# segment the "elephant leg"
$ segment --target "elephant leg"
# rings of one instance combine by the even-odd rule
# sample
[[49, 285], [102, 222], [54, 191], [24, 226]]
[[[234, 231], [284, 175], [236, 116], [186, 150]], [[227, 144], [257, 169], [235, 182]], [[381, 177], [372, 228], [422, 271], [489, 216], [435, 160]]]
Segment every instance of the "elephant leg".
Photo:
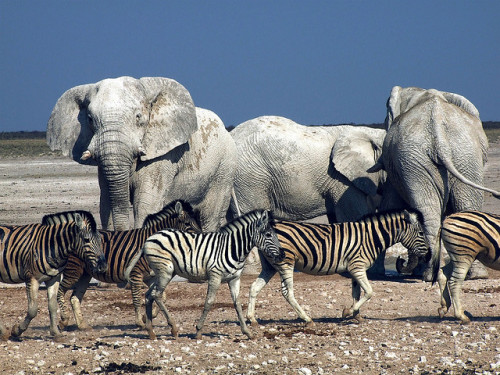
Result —
[[284, 297], [292, 307], [299, 317], [301, 319], [305, 321], [307, 325], [314, 325], [314, 322], [312, 320], [302, 308], [297, 301], [294, 296], [293, 281], [293, 267], [279, 270], [281, 281], [281, 286], [282, 294]]
[[255, 317], [255, 307], [257, 295], [277, 272], [269, 263], [259, 252], [262, 268], [261, 272], [256, 280], [252, 283], [249, 294], [249, 301], [247, 311], [247, 318], [252, 325], [259, 325]]
[[251, 335], [245, 322], [244, 316], [239, 298], [240, 286], [240, 278], [238, 277], [233, 279], [228, 283], [230, 291], [234, 306], [236, 310], [240, 325], [242, 333], [246, 335], [250, 339], [252, 339], [252, 335]]
[[14, 337], [19, 337], [28, 327], [32, 319], [36, 317], [38, 310], [38, 304], [37, 302], [39, 286], [39, 283], [36, 279], [32, 278], [26, 282], [26, 288], [28, 304], [28, 309], [27, 314], [24, 320], [19, 324], [14, 325], [11, 331], [11, 335]]
[[83, 317], [81, 309], [81, 303], [90, 283], [92, 276], [86, 273], [80, 277], [74, 288], [70, 301], [77, 326], [79, 330], [86, 330], [91, 329], [91, 326], [86, 323]]
[[450, 262], [440, 269], [438, 276], [438, 282], [441, 294], [441, 306], [438, 310], [438, 313], [441, 319], [444, 317], [448, 311], [451, 305], [451, 300], [449, 288], [448, 281], [451, 275], [452, 269], [452, 263]]
[[208, 289], [203, 311], [201, 316], [196, 326], [196, 339], [201, 339], [201, 332], [207, 315], [210, 310], [212, 305], [215, 300], [216, 293], [221, 284], [221, 280], [220, 276], [211, 275], [208, 281]]
[[57, 299], [57, 295], [61, 277], [60, 275], [59, 275], [46, 282], [45, 283], [47, 287], [48, 306], [50, 321], [50, 333], [56, 340], [62, 337], [62, 335], [58, 328], [57, 313], [58, 303]]

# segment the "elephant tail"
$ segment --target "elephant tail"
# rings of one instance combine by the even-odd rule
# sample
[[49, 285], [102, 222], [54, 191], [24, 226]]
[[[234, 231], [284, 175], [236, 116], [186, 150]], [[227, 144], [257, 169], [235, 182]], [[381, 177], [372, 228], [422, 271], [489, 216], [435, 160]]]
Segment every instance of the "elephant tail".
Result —
[[124, 275], [125, 279], [129, 282], [130, 282], [130, 274], [132, 270], [135, 266], [143, 254], [143, 249], [141, 246], [141, 248], [134, 256], [130, 261], [128, 265], [125, 270]]
[[459, 172], [451, 161], [446, 158], [441, 158], [442, 163], [451, 174], [460, 181], [477, 189], [478, 189], [491, 193], [495, 198], [500, 199], [500, 192], [483, 186], [476, 183], [475, 183], [464, 176]]
[[234, 210], [232, 211], [235, 211], [238, 217], [242, 216], [241, 215], [241, 211], [239, 207], [235, 192], [234, 187], [231, 190], [231, 196], [233, 203]]
[[463, 183], [478, 189], [491, 193], [495, 198], [500, 199], [500, 192], [483, 186], [476, 183], [472, 181], [463, 175], [455, 166], [451, 157], [451, 150], [449, 146], [450, 143], [443, 131], [444, 127], [440, 126], [435, 126], [437, 140], [437, 144], [441, 145], [438, 149], [438, 159], [441, 164], [456, 178]]

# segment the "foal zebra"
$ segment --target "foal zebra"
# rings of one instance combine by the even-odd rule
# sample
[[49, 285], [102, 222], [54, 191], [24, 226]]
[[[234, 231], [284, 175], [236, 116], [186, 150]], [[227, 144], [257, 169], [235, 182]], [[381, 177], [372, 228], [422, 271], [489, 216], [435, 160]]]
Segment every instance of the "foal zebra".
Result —
[[[57, 338], [61, 335], [57, 325], [57, 307], [56, 294], [61, 274], [69, 256], [73, 254], [82, 259], [94, 270], [102, 270], [106, 268], [106, 264], [95, 222], [93, 216], [85, 211], [71, 211], [45, 216], [41, 224], [33, 224], [17, 226], [0, 226], [0, 281], [13, 284], [25, 282], [26, 286], [28, 302], [28, 311], [23, 323], [14, 325], [10, 333], [14, 337], [21, 335], [28, 327], [30, 322], [38, 313], [37, 296], [40, 283], [45, 282], [47, 287], [48, 303], [50, 318], [50, 334]], [[3, 338], [7, 338], [9, 334], [4, 327], [0, 325], [0, 334]], [[60, 217], [72, 217], [60, 223]]]
[[[417, 214], [405, 211], [400, 213], [387, 213], [367, 217], [359, 221], [331, 224], [318, 224], [283, 221], [276, 222], [274, 226], [281, 246], [286, 254], [282, 262], [274, 262], [264, 254], [259, 253], [262, 266], [261, 273], [251, 286], [247, 317], [253, 325], [257, 324], [255, 317], [255, 302], [258, 294], [261, 290], [278, 271], [280, 275], [282, 294], [302, 320], [309, 324], [314, 324], [295, 299], [293, 288], [293, 274], [295, 270], [314, 275], [328, 275], [348, 271], [352, 277], [352, 288], [353, 306], [343, 309], [343, 318], [352, 316], [359, 320], [359, 308], [372, 297], [372, 290], [365, 271], [372, 266], [379, 255], [394, 244], [400, 243], [408, 249], [409, 257], [428, 255], [429, 248], [426, 244]], [[365, 293], [361, 298], [361, 287]]]
[[[70, 319], [65, 298], [66, 292], [70, 289], [74, 289], [70, 300], [78, 329], [86, 329], [90, 326], [85, 322], [81, 310], [81, 302], [90, 282], [92, 277], [103, 282], [121, 284], [127, 281], [124, 276], [125, 267], [136, 253], [140, 250], [147, 238], [161, 229], [174, 228], [190, 232], [201, 232], [201, 228], [196, 220], [196, 215], [190, 204], [184, 201], [178, 200], [168, 204], [160, 211], [145, 218], [142, 228], [123, 231], [100, 231], [103, 249], [108, 265], [107, 270], [100, 272], [91, 272], [79, 258], [71, 256], [63, 273], [63, 278], [57, 295], [61, 316], [58, 328], [62, 329], [68, 325]], [[143, 315], [141, 311], [141, 287], [143, 282], [147, 284], [151, 281], [150, 269], [142, 257], [132, 271], [130, 277], [130, 284], [137, 325], [144, 328]]]
[[438, 310], [441, 319], [448, 311], [453, 301], [455, 317], [465, 324], [471, 321], [465, 314], [461, 302], [461, 288], [468, 271], [475, 259], [493, 269], [500, 270], [500, 216], [476, 211], [462, 211], [446, 217], [441, 226], [440, 237], [450, 257], [450, 261], [439, 271], [438, 280], [441, 292], [441, 306]]
[[155, 300], [171, 327], [173, 336], [177, 338], [178, 332], [177, 326], [171, 318], [161, 298], [166, 287], [174, 275], [179, 275], [193, 281], [208, 281], [208, 289], [203, 312], [196, 326], [196, 338], [200, 338], [204, 321], [215, 299], [216, 293], [222, 281], [228, 283], [242, 332], [251, 339], [251, 335], [246, 325], [239, 301], [240, 277], [246, 258], [254, 246], [271, 259], [278, 262], [283, 258], [284, 254], [280, 249], [277, 237], [271, 225], [268, 211], [259, 210], [248, 213], [236, 219], [222, 227], [216, 232], [196, 234], [187, 233], [175, 230], [163, 230], [148, 238], [140, 253], [136, 255], [127, 268], [126, 273], [127, 278], [138, 259], [143, 253], [154, 274], [154, 280], [146, 295], [146, 328], [151, 339], [156, 338], [152, 325], [152, 304]]

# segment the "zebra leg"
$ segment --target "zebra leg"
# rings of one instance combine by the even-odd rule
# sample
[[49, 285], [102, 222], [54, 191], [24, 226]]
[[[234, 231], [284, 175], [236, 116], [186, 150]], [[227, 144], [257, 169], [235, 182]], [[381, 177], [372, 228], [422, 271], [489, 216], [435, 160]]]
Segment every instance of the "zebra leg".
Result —
[[71, 297], [70, 302], [72, 306], [73, 312], [75, 318], [76, 324], [79, 330], [88, 330], [93, 328], [85, 322], [81, 310], [81, 302], [86, 291], [90, 283], [92, 276], [86, 272], [84, 275], [82, 275], [76, 284]]
[[260, 256], [261, 260], [262, 270], [259, 275], [257, 279], [252, 283], [249, 294], [249, 301], [247, 311], [247, 318], [253, 326], [257, 326], [258, 323], [255, 317], [255, 306], [257, 295], [276, 273], [277, 272], [269, 263], [263, 256]]
[[247, 325], [246, 325], [241, 305], [239, 300], [240, 284], [240, 279], [238, 276], [237, 278], [230, 280], [228, 283], [231, 295], [237, 314], [240, 323], [240, 327], [243, 334], [247, 335], [248, 339], [252, 339], [252, 336], [248, 329]]
[[[350, 271], [353, 278], [352, 283], [352, 288], [353, 304], [350, 309], [344, 309], [343, 314], [343, 318], [350, 317], [351, 316], [361, 322], [361, 316], [358, 316], [361, 306], [372, 297], [373, 291], [371, 286], [369, 283], [365, 268], [361, 271], [355, 272]], [[364, 293], [361, 298], [361, 290], [362, 288]]]
[[30, 278], [26, 283], [26, 288], [28, 303], [28, 309], [27, 314], [23, 322], [14, 325], [11, 331], [11, 335], [14, 337], [19, 337], [28, 327], [32, 319], [37, 316], [38, 308], [37, 300], [38, 296], [39, 283], [35, 278]]
[[215, 300], [216, 293], [221, 283], [221, 279], [220, 275], [210, 275], [208, 282], [208, 287], [207, 294], [203, 311], [201, 316], [196, 326], [196, 333], [195, 338], [200, 340], [201, 336], [201, 331], [203, 327], [206, 317], [212, 305]]
[[65, 295], [68, 289], [64, 283], [64, 278], [60, 285], [57, 294], [57, 299], [60, 311], [60, 319], [58, 325], [59, 329], [62, 330], [66, 328], [68, 326], [69, 322], [69, 316], [67, 304], [65, 299]]
[[163, 313], [167, 321], [171, 328], [173, 337], [178, 338], [178, 329], [175, 323], [171, 317], [163, 301], [164, 292], [166, 287], [174, 275], [173, 272], [173, 267], [171, 264], [167, 269], [167, 273], [162, 275], [157, 276], [146, 294], [146, 320], [145, 327], [148, 332], [150, 339], [156, 339], [156, 336], [153, 330], [152, 324], [153, 316], [153, 302], [155, 302]]
[[438, 284], [440, 289], [441, 295], [441, 300], [440, 302], [441, 306], [438, 310], [438, 313], [441, 319], [444, 317], [448, 311], [451, 305], [451, 299], [449, 289], [448, 280], [451, 274], [452, 270], [452, 263], [450, 262], [438, 271]]
[[57, 295], [61, 277], [61, 275], [58, 275], [50, 280], [45, 282], [47, 287], [48, 307], [50, 319], [50, 332], [53, 337], [57, 340], [63, 336], [59, 330], [57, 322], [57, 310], [58, 306], [57, 299]]
[[315, 324], [312, 320], [305, 312], [296, 300], [294, 296], [293, 281], [293, 268], [287, 268], [285, 269], [279, 269], [281, 280], [281, 288], [282, 294], [298, 315], [300, 319], [304, 320], [308, 326], [312, 326]]
[[[145, 280], [145, 276], [141, 270], [137, 266], [132, 269], [129, 278], [130, 278], [129, 282], [130, 284], [133, 304], [135, 312], [135, 321], [137, 326], [141, 328], [145, 328], [145, 317], [142, 312], [141, 290], [143, 282], [150, 286], [151, 286], [151, 279], [146, 282]], [[157, 316], [153, 313], [153, 317]]]
[[470, 322], [470, 318], [465, 315], [461, 302], [461, 296], [462, 286], [468, 271], [471, 266], [473, 259], [468, 258], [464, 257], [459, 261], [458, 259], [454, 259], [450, 253], [452, 266], [453, 266], [452, 270], [451, 275], [448, 280], [448, 285], [450, 294], [454, 309], [455, 317], [460, 320], [462, 324], [466, 324]]

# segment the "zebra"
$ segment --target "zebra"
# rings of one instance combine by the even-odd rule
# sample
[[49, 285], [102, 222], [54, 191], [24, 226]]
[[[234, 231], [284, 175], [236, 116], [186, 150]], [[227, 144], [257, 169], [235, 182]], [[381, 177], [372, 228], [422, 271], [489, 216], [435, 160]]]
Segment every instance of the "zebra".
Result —
[[[81, 310], [81, 302], [91, 281], [92, 277], [102, 282], [120, 284], [124, 285], [127, 281], [124, 277], [125, 267], [133, 256], [140, 250], [147, 238], [159, 230], [170, 227], [190, 232], [201, 232], [201, 228], [197, 220], [197, 214], [188, 202], [177, 200], [166, 205], [161, 211], [147, 216], [141, 228], [124, 231], [100, 231], [102, 246], [108, 265], [107, 269], [102, 272], [92, 272], [78, 257], [70, 256], [66, 267], [63, 273], [63, 278], [59, 288], [57, 296], [60, 312], [59, 328], [64, 329], [69, 323], [70, 318], [65, 297], [66, 292], [70, 289], [74, 289], [70, 299], [74, 316], [78, 329], [83, 330], [91, 328], [84, 320]], [[143, 282], [147, 284], [151, 279], [150, 270], [145, 261], [142, 257], [132, 271], [130, 283], [136, 323], [139, 327], [144, 328], [143, 315], [141, 311], [141, 287]]]
[[228, 223], [217, 231], [198, 234], [192, 234], [170, 229], [161, 231], [148, 238], [142, 249], [130, 263], [125, 272], [127, 279], [136, 262], [143, 254], [154, 273], [154, 280], [146, 294], [146, 326], [150, 339], [156, 339], [152, 324], [152, 304], [155, 300], [171, 328], [174, 338], [178, 337], [178, 328], [170, 316], [161, 298], [166, 287], [174, 275], [179, 275], [193, 282], [208, 281], [208, 289], [203, 312], [196, 326], [196, 339], [201, 338], [201, 331], [206, 317], [215, 299], [216, 292], [222, 282], [228, 282], [232, 299], [239, 319], [241, 331], [251, 339], [252, 336], [246, 325], [239, 300], [240, 278], [247, 256], [255, 246], [270, 258], [276, 261], [283, 259], [284, 254], [280, 247], [276, 234], [271, 225], [270, 211], [256, 210], [239, 217]]
[[439, 270], [438, 281], [441, 292], [441, 307], [437, 310], [442, 319], [447, 312], [453, 301], [455, 317], [465, 324], [470, 323], [470, 318], [465, 315], [461, 302], [461, 288], [468, 271], [476, 258], [486, 266], [500, 271], [500, 216], [477, 211], [463, 211], [449, 215], [443, 222], [440, 231], [440, 238], [442, 242], [450, 257], [450, 261]]
[[[403, 211], [368, 216], [358, 221], [330, 224], [319, 224], [284, 221], [276, 221], [274, 227], [286, 256], [282, 262], [274, 262], [264, 254], [259, 253], [262, 267], [261, 272], [250, 288], [247, 318], [253, 326], [258, 324], [255, 315], [255, 303], [258, 294], [274, 275], [279, 271], [282, 294], [301, 319], [309, 325], [315, 324], [294, 298], [293, 279], [294, 270], [314, 275], [328, 275], [347, 272], [352, 276], [352, 288], [353, 306], [343, 309], [342, 318], [352, 317], [360, 321], [359, 308], [372, 297], [372, 288], [367, 277], [366, 270], [372, 266], [379, 255], [396, 243], [400, 243], [408, 249], [409, 258], [429, 256], [431, 252], [425, 240], [417, 214]], [[361, 287], [365, 293], [361, 298]]]
[[[87, 211], [70, 211], [45, 216], [40, 224], [34, 224], [14, 226], [0, 226], [0, 282], [15, 284], [24, 282], [26, 286], [28, 302], [28, 311], [24, 321], [13, 326], [10, 335], [14, 337], [20, 336], [28, 327], [32, 319], [37, 315], [38, 309], [37, 297], [40, 283], [45, 282], [47, 287], [48, 307], [50, 318], [50, 333], [56, 339], [62, 336], [57, 326], [57, 306], [56, 295], [63, 269], [70, 254], [74, 254], [84, 260], [89, 267], [97, 271], [106, 269], [106, 264], [100, 239], [93, 216]], [[4, 340], [9, 337], [9, 332], [0, 324], [0, 334]], [[67, 218], [61, 221], [61, 217]]]

